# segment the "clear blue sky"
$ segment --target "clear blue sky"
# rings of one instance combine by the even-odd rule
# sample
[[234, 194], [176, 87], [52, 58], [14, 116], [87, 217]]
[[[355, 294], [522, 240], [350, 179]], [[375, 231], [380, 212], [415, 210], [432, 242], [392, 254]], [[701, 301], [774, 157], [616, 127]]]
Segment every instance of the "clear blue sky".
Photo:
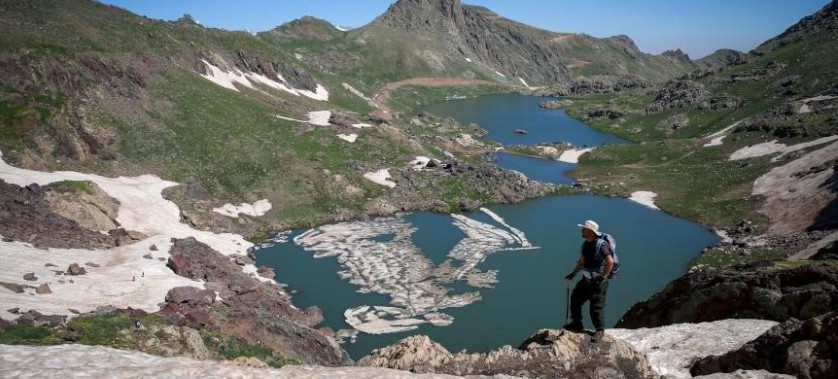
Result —
[[[746, 52], [768, 39], [782, 32], [802, 18], [815, 12], [827, 4], [829, 0], [462, 0], [467, 4], [484, 6], [507, 18], [550, 31], [584, 33], [600, 38], [621, 34], [629, 35], [644, 52], [656, 54], [668, 49], [680, 48], [696, 60], [720, 48], [730, 48]], [[393, 0], [98, 0], [103, 3], [112, 4], [151, 18], [170, 20], [189, 14], [206, 26], [234, 30], [265, 31], [297, 18], [308, 15], [325, 19], [336, 25], [348, 27], [363, 26], [385, 11]]]

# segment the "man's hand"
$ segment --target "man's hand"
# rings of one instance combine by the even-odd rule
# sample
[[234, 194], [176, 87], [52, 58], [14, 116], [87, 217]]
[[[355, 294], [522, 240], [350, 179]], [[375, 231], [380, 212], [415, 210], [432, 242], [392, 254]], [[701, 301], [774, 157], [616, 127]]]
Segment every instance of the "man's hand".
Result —
[[601, 285], [602, 284], [609, 279], [603, 276], [598, 276], [600, 277], [595, 278], [595, 282], [597, 285]]
[[565, 276], [565, 281], [569, 286], [575, 276], [575, 272], [574, 274], [573, 272]]

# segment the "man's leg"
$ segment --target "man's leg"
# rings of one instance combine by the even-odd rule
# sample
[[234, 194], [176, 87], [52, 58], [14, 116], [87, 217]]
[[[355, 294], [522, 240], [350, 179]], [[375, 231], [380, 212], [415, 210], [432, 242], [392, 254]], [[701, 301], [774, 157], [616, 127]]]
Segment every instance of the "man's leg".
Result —
[[593, 284], [593, 295], [590, 304], [590, 311], [592, 322], [596, 331], [594, 338], [595, 342], [602, 338], [602, 332], [604, 329], [604, 310], [606, 302], [606, 297], [609, 281], [605, 280], [598, 284]]
[[585, 287], [585, 279], [578, 281], [572, 292], [570, 301], [571, 319], [568, 323], [565, 328], [571, 330], [581, 331], [583, 329], [582, 318], [582, 306], [584, 302], [588, 300], [588, 292]]

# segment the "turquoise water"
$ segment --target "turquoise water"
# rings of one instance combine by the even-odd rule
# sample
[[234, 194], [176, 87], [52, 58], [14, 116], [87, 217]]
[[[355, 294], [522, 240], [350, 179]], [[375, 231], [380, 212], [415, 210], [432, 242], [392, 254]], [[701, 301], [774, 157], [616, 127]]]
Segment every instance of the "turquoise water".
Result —
[[[582, 239], [576, 225], [587, 219], [597, 220], [603, 229], [616, 237], [622, 267], [621, 276], [611, 282], [606, 309], [606, 323], [611, 327], [632, 304], [646, 299], [673, 279], [683, 274], [691, 258], [718, 239], [715, 234], [698, 224], [676, 218], [624, 199], [579, 195], [536, 199], [513, 205], [495, 205], [487, 207], [513, 227], [521, 230], [536, 249], [499, 251], [488, 256], [476, 267], [483, 272], [496, 270], [496, 283], [490, 288], [472, 287], [463, 280], [438, 284], [453, 294], [480, 292], [480, 300], [459, 308], [445, 308], [440, 311], [453, 317], [453, 324], [446, 326], [423, 325], [412, 331], [378, 335], [360, 334], [355, 342], [342, 345], [357, 360], [375, 348], [385, 346], [413, 334], [426, 334], [453, 352], [465, 349], [470, 352], [485, 351], [504, 345], [517, 345], [540, 328], [560, 328], [565, 321], [567, 287], [562, 279], [575, 265]], [[391, 296], [374, 293], [358, 293], [359, 287], [340, 277], [337, 272], [347, 269], [334, 257], [314, 258], [312, 253], [291, 241], [260, 250], [257, 256], [257, 265], [275, 267], [278, 281], [288, 284], [298, 307], [316, 305], [324, 311], [325, 325], [335, 330], [351, 328], [344, 320], [344, 311], [362, 305], [390, 306]], [[416, 231], [411, 236], [413, 243], [431, 264], [439, 267], [447, 258], [447, 254], [467, 235], [452, 224], [453, 216], [420, 212], [404, 216], [405, 222]], [[542, 99], [513, 95], [503, 95], [459, 102], [468, 105], [454, 108], [454, 102], [446, 103], [453, 111], [476, 112], [484, 99], [489, 110], [503, 109], [503, 114], [516, 113], [521, 120], [536, 112], [536, 119], [555, 120], [553, 127], [529, 127], [545, 138], [556, 138], [556, 129], [565, 129], [566, 120], [553, 114], [545, 115], [536, 105]], [[499, 155], [498, 163], [544, 181], [572, 183], [563, 173], [574, 165], [511, 155]], [[578, 144], [624, 143], [590, 129], [571, 127], [579, 133], [561, 137], [563, 141]], [[482, 211], [464, 215], [483, 223], [499, 226], [498, 222]], [[489, 119], [479, 123], [490, 131], [503, 127], [492, 122], [506, 124], [506, 118]], [[464, 122], [478, 122], [436, 109], [435, 113], [456, 118]], [[587, 307], [584, 312], [586, 325], [590, 326]], [[305, 231], [296, 230], [291, 238]], [[535, 120], [520, 121], [535, 125]]]
[[547, 183], [568, 184], [574, 184], [576, 181], [566, 175], [566, 172], [576, 167], [576, 164], [569, 163], [520, 155], [504, 153], [496, 153], [497, 163], [502, 167], [524, 173], [527, 177]]
[[[601, 133], [589, 127], [584, 123], [567, 115], [564, 109], [546, 109], [538, 107], [538, 103], [556, 98], [524, 96], [515, 94], [499, 94], [464, 100], [449, 101], [433, 105], [424, 110], [439, 116], [452, 117], [465, 124], [476, 123], [489, 132], [487, 139], [499, 142], [505, 145], [534, 145], [540, 143], [549, 143], [566, 142], [578, 147], [593, 147], [605, 144], [618, 144], [626, 142], [617, 137]], [[528, 134], [515, 133], [516, 129], [524, 129]]]

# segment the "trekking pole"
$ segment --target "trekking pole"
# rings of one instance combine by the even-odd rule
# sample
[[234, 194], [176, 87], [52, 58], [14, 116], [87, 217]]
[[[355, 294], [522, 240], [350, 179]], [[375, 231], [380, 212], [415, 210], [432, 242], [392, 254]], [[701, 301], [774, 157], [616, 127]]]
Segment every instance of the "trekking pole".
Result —
[[570, 285], [571, 284], [567, 283], [567, 289], [566, 294], [567, 292], [566, 301], [566, 320], [565, 324], [567, 324], [569, 321], [569, 313], [570, 293]]

